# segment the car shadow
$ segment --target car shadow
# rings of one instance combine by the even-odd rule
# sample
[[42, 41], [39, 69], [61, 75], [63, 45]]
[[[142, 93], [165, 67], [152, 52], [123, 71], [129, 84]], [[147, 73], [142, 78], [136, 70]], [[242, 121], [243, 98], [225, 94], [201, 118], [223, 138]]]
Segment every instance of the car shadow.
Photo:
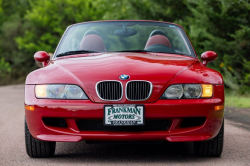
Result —
[[169, 163], [178, 161], [179, 162], [195, 162], [193, 161], [201, 162], [205, 160], [211, 160], [208, 158], [199, 158], [194, 155], [193, 147], [193, 143], [191, 142], [171, 143], [167, 142], [163, 144], [87, 144], [84, 142], [77, 143], [57, 143], [57, 147], [56, 152], [54, 157], [49, 160], [58, 160], [58, 158], [61, 162], [72, 163], [70, 162], [89, 163], [118, 163], [122, 164], [135, 163], [139, 163], [143, 164], [147, 163], [164, 162]]

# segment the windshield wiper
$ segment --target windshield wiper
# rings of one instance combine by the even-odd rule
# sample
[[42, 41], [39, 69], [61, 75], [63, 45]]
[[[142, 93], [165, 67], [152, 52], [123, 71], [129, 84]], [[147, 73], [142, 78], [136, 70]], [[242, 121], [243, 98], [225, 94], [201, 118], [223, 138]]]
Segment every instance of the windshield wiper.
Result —
[[61, 53], [57, 55], [56, 56], [56, 57], [60, 57], [70, 55], [79, 54], [94, 53], [99, 53], [95, 51], [85, 50], [78, 50], [76, 51], [69, 51], [62, 53]]
[[153, 51], [141, 50], [123, 50], [119, 51], [114, 51], [117, 52], [151, 52]]
[[189, 56], [191, 55], [183, 53], [173, 52], [153, 52], [156, 53], [160, 53], [171, 54], [184, 55]]
[[166, 52], [154, 51], [140, 50], [124, 50], [120, 51], [114, 51], [117, 52], [146, 52], [159, 53], [172, 54], [184, 55], [191, 56], [189, 55], [184, 53], [170, 52]]

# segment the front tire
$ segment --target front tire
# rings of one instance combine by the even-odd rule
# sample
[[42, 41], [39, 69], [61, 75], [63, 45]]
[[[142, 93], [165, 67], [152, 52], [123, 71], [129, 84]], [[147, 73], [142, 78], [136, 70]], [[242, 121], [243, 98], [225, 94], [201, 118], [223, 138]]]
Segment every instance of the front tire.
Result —
[[220, 157], [222, 153], [223, 149], [224, 135], [224, 119], [220, 130], [217, 136], [212, 139], [205, 141], [194, 142], [194, 151], [197, 156], [206, 157]]
[[26, 151], [29, 156], [33, 158], [41, 158], [52, 157], [54, 155], [55, 151], [56, 142], [51, 142], [43, 141], [36, 139], [31, 135], [27, 125], [26, 120], [25, 121], [25, 135]]

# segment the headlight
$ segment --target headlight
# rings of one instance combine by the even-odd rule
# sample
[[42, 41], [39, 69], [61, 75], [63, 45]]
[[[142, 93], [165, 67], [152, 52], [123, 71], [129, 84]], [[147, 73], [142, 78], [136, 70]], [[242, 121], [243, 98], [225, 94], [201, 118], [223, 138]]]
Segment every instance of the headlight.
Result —
[[192, 98], [208, 98], [212, 97], [213, 93], [213, 85], [209, 84], [174, 84], [176, 85], [171, 85], [166, 89], [161, 98], [162, 99], [174, 99], [187, 98], [191, 99]]
[[200, 97], [202, 92], [201, 87], [201, 85], [199, 84], [188, 84], [184, 85], [184, 94], [185, 98], [198, 98]]
[[164, 93], [163, 96], [169, 99], [178, 99], [182, 97], [183, 95], [183, 89], [182, 85], [176, 84], [178, 85], [173, 85], [168, 87]]
[[51, 98], [59, 98], [59, 99], [63, 98], [65, 94], [64, 93], [65, 85], [47, 85], [46, 90], [46, 97]]
[[86, 96], [82, 90], [79, 86], [71, 85], [67, 85], [65, 89], [65, 94], [68, 99], [80, 98], [78, 99], [82, 98], [83, 94], [84, 95]]
[[36, 85], [35, 89], [35, 93], [37, 98], [41, 98], [58, 99], [88, 99], [88, 98], [84, 92], [79, 86], [75, 85], [56, 84], [51, 84], [49, 85]]

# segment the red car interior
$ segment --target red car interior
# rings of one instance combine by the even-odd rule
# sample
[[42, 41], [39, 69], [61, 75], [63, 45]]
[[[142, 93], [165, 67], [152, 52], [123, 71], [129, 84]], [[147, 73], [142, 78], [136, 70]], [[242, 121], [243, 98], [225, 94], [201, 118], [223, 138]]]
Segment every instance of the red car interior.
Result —
[[88, 35], [83, 37], [83, 38], [80, 44], [79, 49], [80, 50], [90, 50], [98, 52], [106, 51], [106, 49], [102, 38], [99, 36], [95, 34], [90, 34]]
[[168, 46], [170, 49], [171, 47], [171, 46], [170, 42], [168, 38], [162, 35], [155, 35], [151, 37], [150, 37], [147, 42], [145, 48], [145, 49], [150, 46], [158, 44]]

